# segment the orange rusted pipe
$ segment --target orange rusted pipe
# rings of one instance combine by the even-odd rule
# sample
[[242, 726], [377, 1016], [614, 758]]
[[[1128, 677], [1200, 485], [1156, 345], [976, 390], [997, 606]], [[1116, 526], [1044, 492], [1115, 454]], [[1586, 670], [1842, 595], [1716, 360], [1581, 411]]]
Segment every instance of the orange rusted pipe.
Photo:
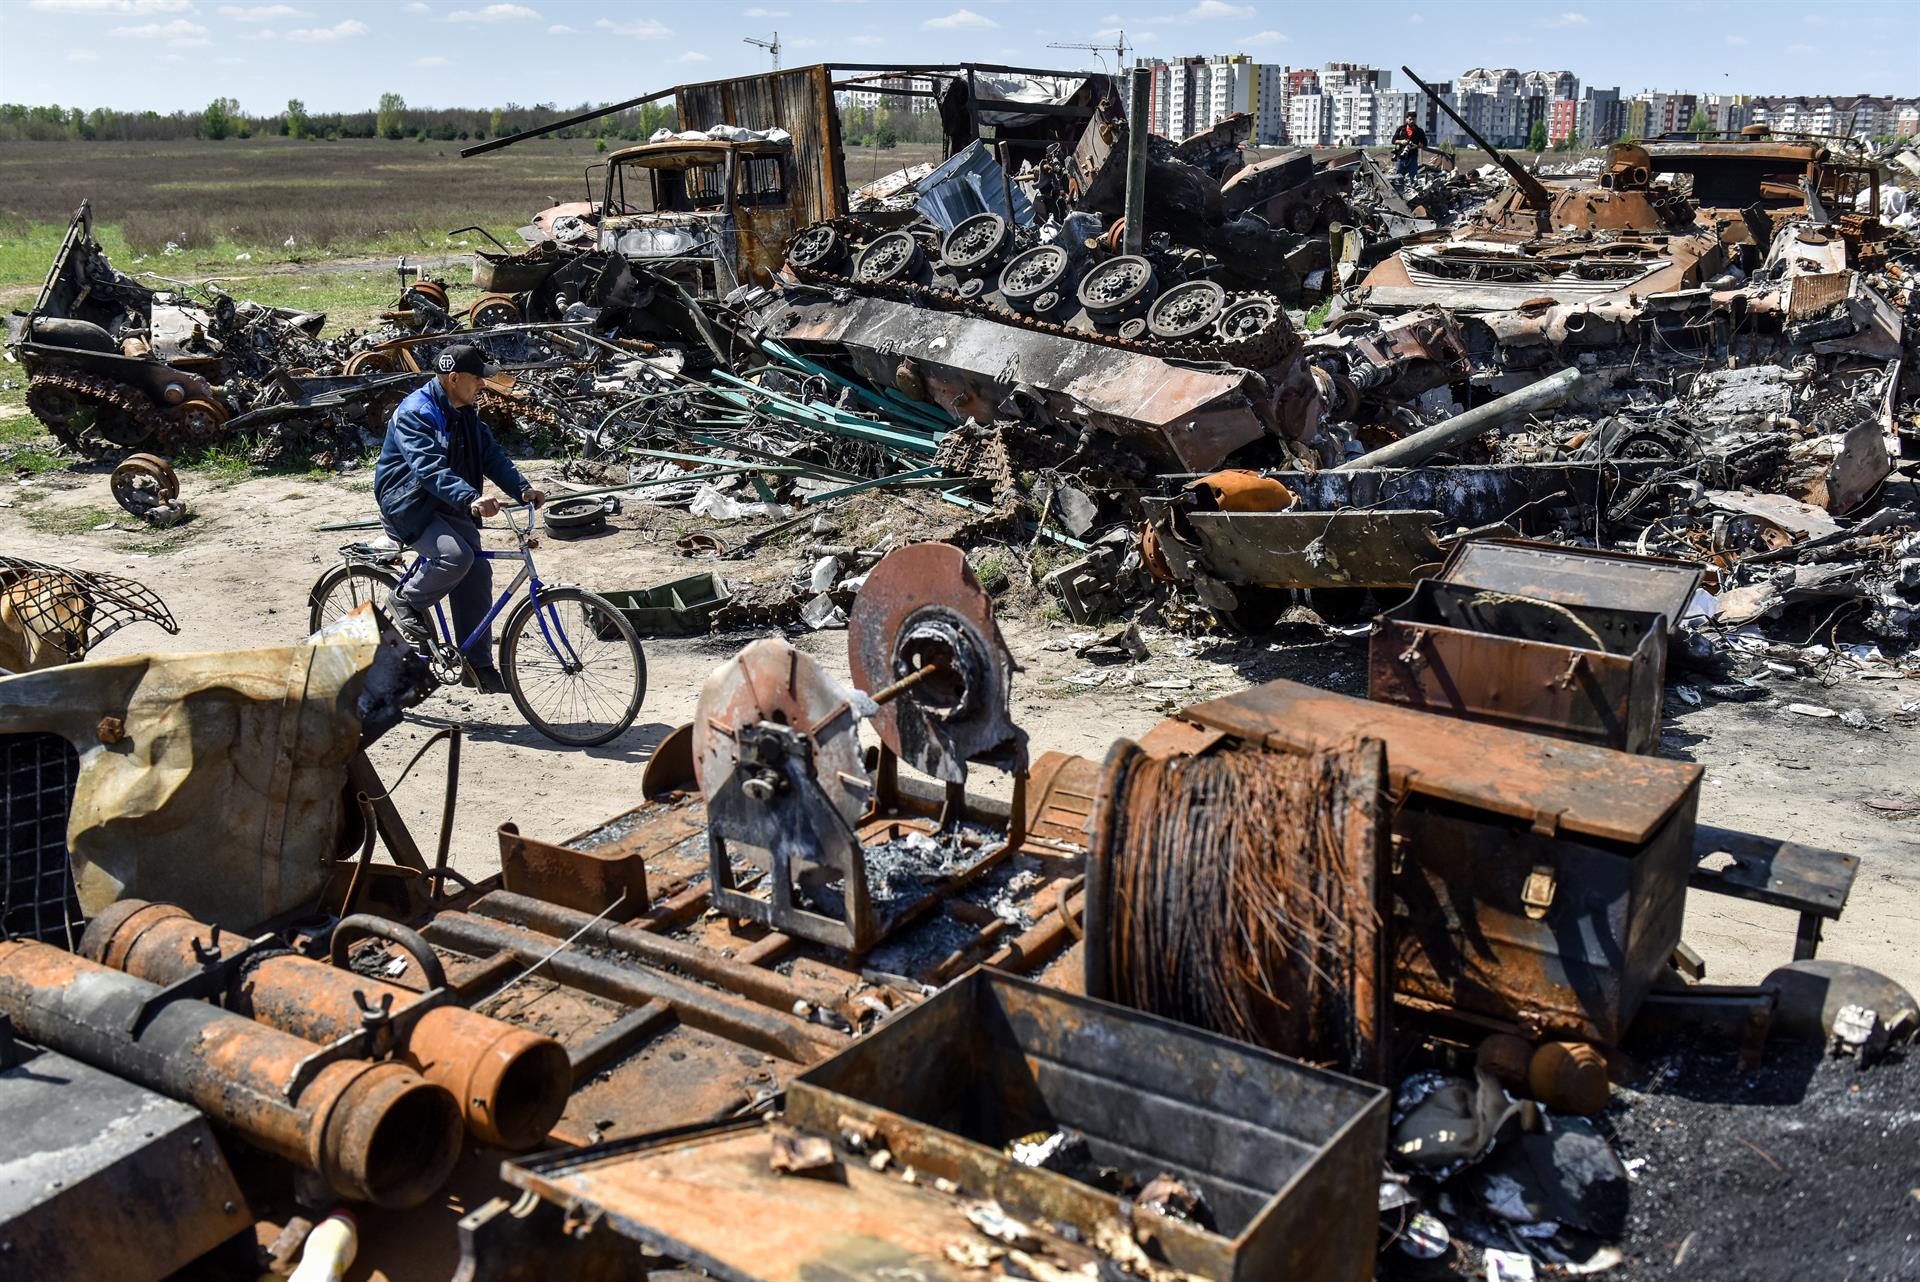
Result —
[[161, 991], [158, 986], [42, 943], [0, 942], [0, 1008], [22, 1037], [191, 1104], [259, 1148], [320, 1174], [339, 1195], [396, 1209], [418, 1205], [440, 1187], [459, 1157], [459, 1113], [448, 1092], [401, 1063], [337, 1060], [320, 1069], [299, 1091], [287, 1093], [296, 1067], [318, 1049], [314, 1044], [201, 1001], [168, 1001], [135, 1029], [144, 1008]]
[[[404, 1034], [397, 1053], [424, 1077], [452, 1092], [473, 1135], [483, 1142], [515, 1151], [538, 1145], [561, 1118], [571, 1086], [571, 1068], [566, 1049], [555, 1040], [449, 1004], [424, 1013]], [[274, 953], [251, 962], [238, 974], [226, 1001], [227, 1009], [312, 1042], [327, 1043], [360, 1029], [362, 1002], [376, 1006], [389, 997], [395, 1011], [419, 997], [417, 992], [290, 953]], [[176, 906], [132, 900], [117, 902], [91, 924], [80, 944], [80, 954], [112, 968], [164, 986], [201, 971], [204, 958], [243, 950], [248, 940], [200, 923]]]

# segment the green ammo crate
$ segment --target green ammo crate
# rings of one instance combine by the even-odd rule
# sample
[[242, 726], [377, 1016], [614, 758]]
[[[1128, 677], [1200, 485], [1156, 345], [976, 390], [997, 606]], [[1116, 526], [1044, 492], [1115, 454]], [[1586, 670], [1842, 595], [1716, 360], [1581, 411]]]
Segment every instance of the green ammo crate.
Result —
[[708, 621], [714, 612], [731, 599], [731, 593], [720, 576], [706, 572], [645, 589], [609, 591], [598, 593], [622, 612], [641, 637], [702, 635], [708, 631]]

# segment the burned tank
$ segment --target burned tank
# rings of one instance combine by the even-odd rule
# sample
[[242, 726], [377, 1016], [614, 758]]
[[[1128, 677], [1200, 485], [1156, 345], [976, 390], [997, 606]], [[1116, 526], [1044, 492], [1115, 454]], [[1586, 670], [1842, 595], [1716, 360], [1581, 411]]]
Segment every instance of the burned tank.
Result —
[[227, 420], [253, 406], [264, 380], [292, 354], [315, 346], [326, 317], [237, 300], [210, 288], [201, 297], [153, 289], [113, 267], [94, 235], [91, 205], [84, 201], [71, 223], [31, 313], [8, 318], [9, 347], [28, 375], [28, 408], [64, 445], [94, 455], [141, 449], [171, 452], [219, 440]]

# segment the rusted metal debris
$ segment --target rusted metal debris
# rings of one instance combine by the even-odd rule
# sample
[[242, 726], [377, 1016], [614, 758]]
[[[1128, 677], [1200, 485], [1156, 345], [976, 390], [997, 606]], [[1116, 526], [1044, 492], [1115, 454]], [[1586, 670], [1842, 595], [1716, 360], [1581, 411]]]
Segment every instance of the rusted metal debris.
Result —
[[[266, 1241], [334, 1195], [364, 1198], [362, 1253], [397, 1282], [539, 1277], [543, 1260], [576, 1259], [589, 1278], [669, 1261], [744, 1277], [798, 1278], [805, 1260], [923, 1262], [930, 1277], [979, 1266], [1063, 1279], [1087, 1264], [1153, 1280], [1373, 1276], [1381, 1160], [1423, 1173], [1385, 1134], [1386, 1080], [1407, 1062], [1454, 1064], [1490, 1029], [1573, 1067], [1513, 1084], [1550, 1109], [1592, 1106], [1594, 1050], [1677, 1027], [1759, 1054], [1776, 995], [1770, 987], [1669, 990], [1688, 888], [1801, 908], [1817, 926], [1844, 908], [1855, 865], [1829, 853], [1696, 825], [1700, 768], [1277, 683], [1192, 707], [1100, 764], [1046, 753], [1026, 776], [1024, 738], [1007, 718], [1012, 671], [987, 598], [956, 548], [906, 547], [875, 566], [848, 629], [858, 690], [841, 687], [785, 642], [763, 639], [715, 675], [683, 755], [654, 772], [641, 805], [558, 844], [501, 833], [512, 878], [395, 901], [408, 924], [342, 912], [336, 885], [228, 930], [208, 926], [210, 890], [175, 908], [123, 899], [100, 912], [74, 955], [44, 944], [0, 944], [0, 1010], [22, 1038], [206, 1110], [241, 1173], [288, 1166], [321, 1172], [327, 1192], [243, 1174], [244, 1217]], [[1577, 602], [1625, 565], [1534, 546], [1466, 543], [1450, 568], [1463, 590]], [[1203, 486], [1228, 517], [1291, 500], [1291, 489], [1246, 475]], [[1666, 628], [1693, 576], [1672, 566], [1659, 591], [1635, 577], [1623, 601]], [[1015, 775], [1010, 804], [967, 793], [947, 767], [991, 763]], [[486, 1199], [512, 1185], [552, 1206], [507, 1217]], [[430, 871], [391, 840], [394, 882]], [[472, 1215], [420, 1202], [445, 1182]], [[501, 1167], [492, 1146], [554, 1150]], [[461, 1118], [479, 1147], [455, 1161]], [[861, 720], [876, 720], [877, 752], [861, 747]]]

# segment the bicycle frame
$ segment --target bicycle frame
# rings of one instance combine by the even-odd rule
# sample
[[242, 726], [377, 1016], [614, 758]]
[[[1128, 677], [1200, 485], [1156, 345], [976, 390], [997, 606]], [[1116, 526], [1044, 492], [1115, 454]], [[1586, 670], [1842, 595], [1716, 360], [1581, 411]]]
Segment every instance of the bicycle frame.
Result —
[[[522, 563], [512, 582], [496, 596], [491, 607], [458, 648], [465, 655], [477, 641], [489, 634], [494, 623], [523, 584], [527, 585], [536, 612], [535, 616], [543, 638], [557, 660], [577, 668], [582, 662], [555, 615], [549, 628], [550, 607], [542, 604], [540, 594], [546, 585], [537, 573], [529, 537], [533, 526], [533, 507], [529, 503], [525, 508], [527, 523], [524, 528], [514, 523], [512, 506], [502, 509], [518, 544], [516, 552], [498, 552], [476, 549], [476, 558], [492, 561], [509, 560], [517, 555]], [[449, 613], [442, 602], [435, 602], [432, 608], [438, 638], [445, 644], [454, 635]], [[417, 571], [421, 563], [417, 553], [393, 589], [396, 593]]]

